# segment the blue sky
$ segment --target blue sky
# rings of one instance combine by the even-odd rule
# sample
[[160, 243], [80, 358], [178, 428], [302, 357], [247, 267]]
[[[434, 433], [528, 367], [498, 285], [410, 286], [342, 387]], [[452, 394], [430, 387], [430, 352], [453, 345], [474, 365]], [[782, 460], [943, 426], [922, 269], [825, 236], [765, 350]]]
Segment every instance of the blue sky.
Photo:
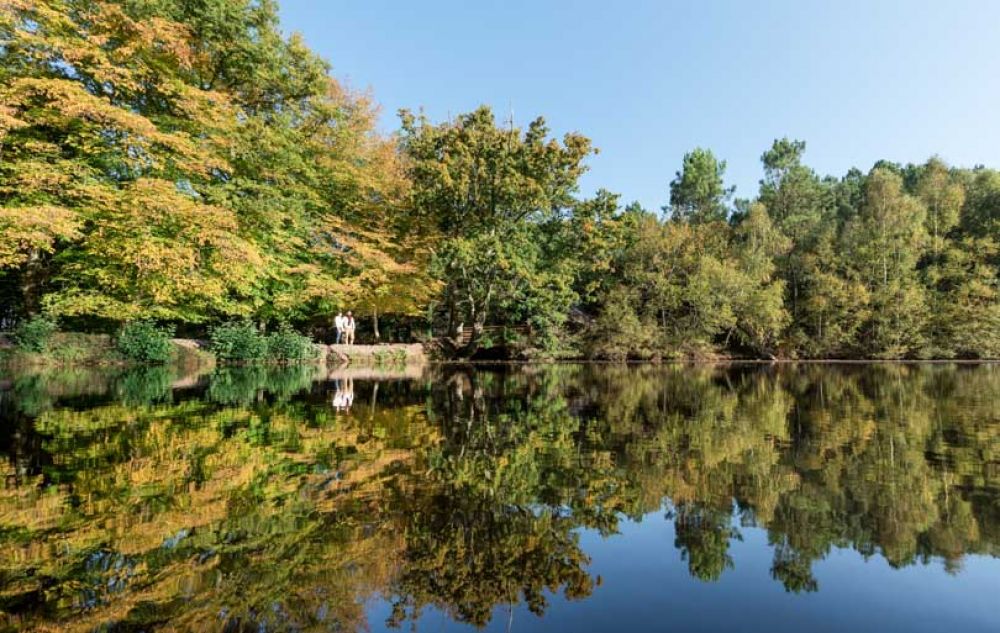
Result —
[[766, 2], [708, 0], [672, 1], [524, 1], [280, 0], [283, 29], [302, 33], [311, 47], [332, 63], [335, 75], [357, 89], [370, 89], [382, 108], [381, 127], [395, 130], [397, 108], [424, 109], [435, 121], [488, 103], [505, 116], [511, 108], [519, 125], [542, 114], [555, 134], [576, 130], [592, 138], [602, 152], [590, 161], [591, 170], [581, 183], [584, 194], [605, 187], [654, 210], [667, 201], [669, 183], [688, 149], [706, 146], [728, 162], [727, 181], [737, 186], [736, 196], [752, 197], [761, 176], [759, 157], [775, 137], [786, 136], [807, 140], [806, 162], [823, 174], [841, 175], [853, 165], [867, 170], [878, 158], [917, 163], [936, 153], [955, 166], [1000, 165], [1000, 1], [778, 0]]

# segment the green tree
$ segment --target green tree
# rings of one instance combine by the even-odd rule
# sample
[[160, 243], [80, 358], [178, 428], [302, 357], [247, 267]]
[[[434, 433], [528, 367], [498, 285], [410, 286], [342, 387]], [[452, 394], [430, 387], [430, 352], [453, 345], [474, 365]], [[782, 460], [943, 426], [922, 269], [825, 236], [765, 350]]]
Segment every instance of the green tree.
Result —
[[926, 293], [918, 278], [917, 265], [927, 245], [926, 210], [920, 201], [904, 192], [901, 177], [880, 167], [872, 172], [865, 185], [865, 199], [859, 214], [845, 229], [846, 246], [852, 259], [852, 271], [868, 290], [871, 300], [871, 314], [864, 328], [868, 337], [867, 350], [873, 355], [883, 357], [901, 357], [917, 352], [925, 342], [923, 335], [928, 312]]
[[930, 243], [929, 248], [935, 258], [943, 248], [943, 242], [950, 231], [959, 224], [960, 212], [965, 200], [965, 189], [952, 175], [947, 166], [939, 158], [932, 158], [922, 168], [916, 187], [917, 193], [927, 210], [926, 221], [926, 230], [929, 235]]
[[460, 325], [474, 329], [471, 342], [464, 354], [476, 346], [482, 329], [495, 313], [513, 313], [546, 329], [557, 325], [571, 303], [571, 271], [546, 257], [542, 225], [572, 206], [578, 178], [584, 170], [583, 160], [593, 151], [589, 140], [577, 134], [567, 134], [561, 143], [548, 138], [548, 130], [543, 119], [535, 119], [523, 133], [511, 124], [499, 127], [490, 108], [483, 107], [437, 126], [404, 110], [402, 114], [402, 148], [409, 160], [408, 170], [413, 186], [411, 204], [425, 231], [440, 237], [434, 249], [432, 271], [445, 284], [440, 306], [449, 332], [456, 335]]
[[668, 209], [673, 219], [698, 223], [725, 221], [729, 214], [727, 203], [736, 188], [724, 185], [725, 161], [718, 161], [710, 150], [699, 148], [684, 155], [682, 168], [670, 184], [670, 204]]
[[822, 288], [810, 282], [815, 272], [815, 260], [809, 256], [819, 247], [829, 221], [830, 200], [828, 187], [813, 170], [802, 164], [802, 159], [806, 146], [805, 142], [783, 138], [774, 141], [772, 146], [761, 158], [766, 176], [761, 182], [759, 201], [765, 206], [770, 217], [783, 234], [791, 241], [791, 248], [787, 249], [778, 260], [779, 274], [784, 281], [793, 327], [790, 337], [794, 346], [815, 334], [809, 328], [815, 321], [812, 315], [806, 314], [805, 309], [811, 294], [824, 292]]
[[791, 241], [775, 227], [764, 205], [758, 203], [751, 205], [746, 216], [736, 228], [734, 237], [737, 260], [744, 279], [742, 292], [737, 295], [737, 321], [738, 335], [743, 343], [758, 353], [773, 356], [777, 353], [784, 330], [790, 324], [790, 317], [784, 305], [784, 281], [776, 278], [776, 258], [786, 253], [791, 246]]

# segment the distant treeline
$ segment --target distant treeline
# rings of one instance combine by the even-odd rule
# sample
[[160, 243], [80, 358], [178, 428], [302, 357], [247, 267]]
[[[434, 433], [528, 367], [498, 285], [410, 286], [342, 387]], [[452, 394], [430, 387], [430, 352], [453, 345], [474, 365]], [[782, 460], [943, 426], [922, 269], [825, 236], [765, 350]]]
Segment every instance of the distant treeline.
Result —
[[759, 357], [1000, 357], [999, 295], [1000, 173], [987, 168], [955, 169], [934, 158], [919, 166], [879, 162], [867, 173], [854, 169], [841, 178], [822, 177], [803, 164], [804, 142], [780, 139], [762, 156], [765, 177], [754, 200], [735, 199], [724, 181], [725, 163], [703, 148], [688, 153], [670, 185], [665, 167], [663, 213], [625, 205], [611, 192], [581, 198], [577, 184], [594, 147], [579, 133], [552, 139], [542, 118], [521, 130], [484, 107], [439, 124], [403, 110], [398, 134], [377, 134], [374, 106], [365, 95], [353, 94], [331, 78], [329, 66], [296, 38], [281, 35], [275, 3], [252, 0], [94, 2], [78, 0], [7, 0], [0, 9], [0, 320], [8, 325], [43, 311], [68, 329], [109, 331], [127, 322], [150, 319], [195, 331], [240, 318], [319, 331], [339, 308], [353, 307], [376, 338], [381, 326], [442, 335], [470, 327], [474, 336], [455, 354], [469, 354], [486, 342], [478, 336], [481, 325], [531, 325], [531, 340], [510, 342], [528, 353], [644, 358], [725, 354]]

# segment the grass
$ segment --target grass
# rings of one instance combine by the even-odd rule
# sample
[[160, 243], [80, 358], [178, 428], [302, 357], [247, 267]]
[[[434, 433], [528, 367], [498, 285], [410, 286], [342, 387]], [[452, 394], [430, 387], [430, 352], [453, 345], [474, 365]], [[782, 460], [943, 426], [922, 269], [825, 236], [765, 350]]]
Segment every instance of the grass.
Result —
[[405, 365], [407, 362], [407, 352], [403, 349], [393, 349], [384, 351], [380, 350], [371, 354], [371, 359], [374, 366], [379, 367], [399, 365]]

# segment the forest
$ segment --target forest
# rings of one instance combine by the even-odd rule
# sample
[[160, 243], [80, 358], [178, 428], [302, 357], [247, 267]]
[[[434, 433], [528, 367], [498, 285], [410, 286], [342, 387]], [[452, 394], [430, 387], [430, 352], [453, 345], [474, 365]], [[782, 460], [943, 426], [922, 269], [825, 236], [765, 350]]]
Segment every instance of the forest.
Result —
[[663, 209], [645, 209], [607, 190], [584, 196], [578, 184], [596, 144], [578, 132], [555, 138], [541, 117], [520, 128], [497, 117], [487, 105], [438, 123], [416, 111], [400, 111], [397, 132], [380, 133], [373, 96], [346, 88], [298, 36], [282, 34], [274, 0], [5, 0], [0, 5], [0, 331], [42, 314], [67, 331], [112, 332], [130, 322], [149, 321], [195, 337], [213, 325], [247, 321], [272, 331], [283, 325], [322, 339], [338, 309], [353, 308], [369, 341], [472, 337], [446, 351], [462, 357], [494, 344], [488, 326], [511, 326], [509, 346], [525, 357], [635, 359], [738, 357], [763, 358], [1000, 358], [1000, 172], [983, 166], [958, 169], [934, 156], [922, 163], [883, 162], [836, 177], [819, 174], [807, 165], [804, 141], [780, 138], [760, 156], [764, 176], [754, 198], [737, 198], [725, 179], [726, 162], [702, 147], [663, 165]]

